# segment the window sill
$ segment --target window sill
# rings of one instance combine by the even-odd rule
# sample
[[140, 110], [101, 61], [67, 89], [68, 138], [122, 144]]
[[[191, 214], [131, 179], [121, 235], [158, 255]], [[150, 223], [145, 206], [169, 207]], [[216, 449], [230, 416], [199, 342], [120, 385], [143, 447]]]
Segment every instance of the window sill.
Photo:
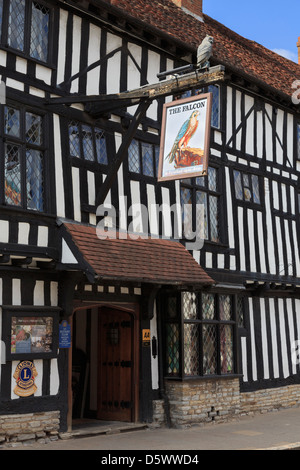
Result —
[[243, 374], [239, 374], [235, 373], [235, 374], [214, 375], [198, 376], [192, 376], [176, 377], [172, 377], [166, 376], [165, 375], [164, 380], [177, 381], [183, 382], [188, 381], [194, 381], [199, 380], [197, 381], [214, 380], [223, 380], [238, 379], [243, 377]]

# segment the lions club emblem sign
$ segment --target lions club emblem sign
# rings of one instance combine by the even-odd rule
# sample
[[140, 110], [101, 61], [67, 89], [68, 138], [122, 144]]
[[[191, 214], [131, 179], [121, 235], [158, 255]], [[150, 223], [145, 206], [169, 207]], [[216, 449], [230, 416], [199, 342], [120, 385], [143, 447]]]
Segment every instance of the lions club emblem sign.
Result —
[[36, 392], [37, 388], [35, 384], [35, 378], [38, 374], [34, 365], [32, 361], [22, 361], [17, 367], [13, 377], [14, 377], [17, 383], [16, 387], [14, 389], [15, 394], [21, 397], [27, 397], [32, 395]]

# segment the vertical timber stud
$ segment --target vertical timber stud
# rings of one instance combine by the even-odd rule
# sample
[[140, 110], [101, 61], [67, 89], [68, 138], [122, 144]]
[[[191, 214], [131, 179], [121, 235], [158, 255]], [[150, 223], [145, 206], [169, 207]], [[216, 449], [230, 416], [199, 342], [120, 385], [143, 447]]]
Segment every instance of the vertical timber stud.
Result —
[[142, 342], [140, 350], [140, 384], [139, 388], [140, 396], [140, 406], [139, 417], [141, 422], [152, 422], [153, 418], [153, 403], [151, 357], [151, 347], [150, 345], [151, 333], [149, 338], [149, 342], [144, 341], [143, 334], [145, 332], [150, 332], [150, 321], [153, 317], [154, 313], [154, 303], [158, 292], [161, 286], [156, 286], [142, 285], [142, 300], [141, 305], [142, 311], [140, 325], [142, 337], [141, 342]]
[[102, 185], [100, 190], [97, 196], [96, 205], [98, 206], [103, 204], [111, 188], [113, 183], [117, 176], [118, 171], [127, 154], [128, 149], [130, 145], [138, 127], [146, 113], [152, 101], [151, 99], [146, 99], [141, 101], [126, 134], [123, 139], [120, 147], [116, 155], [115, 159], [112, 163], [110, 170], [105, 180]]

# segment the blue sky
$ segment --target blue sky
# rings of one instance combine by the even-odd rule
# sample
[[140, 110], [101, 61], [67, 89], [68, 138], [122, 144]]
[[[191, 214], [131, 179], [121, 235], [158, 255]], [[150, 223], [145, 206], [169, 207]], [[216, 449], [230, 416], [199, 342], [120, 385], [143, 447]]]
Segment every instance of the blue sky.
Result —
[[233, 0], [203, 0], [203, 12], [222, 23], [226, 26], [245, 37], [255, 41], [297, 62], [297, 57], [298, 53], [296, 44], [300, 35], [300, 0], [253, 0], [249, 1]]

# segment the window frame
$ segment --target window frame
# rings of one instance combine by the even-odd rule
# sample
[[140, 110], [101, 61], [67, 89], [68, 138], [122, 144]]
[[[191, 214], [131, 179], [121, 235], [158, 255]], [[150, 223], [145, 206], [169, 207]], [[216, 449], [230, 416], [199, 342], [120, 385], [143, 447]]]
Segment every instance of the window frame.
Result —
[[[238, 330], [239, 328], [237, 316], [237, 294], [226, 292], [209, 292], [214, 298], [214, 310], [216, 314], [215, 318], [209, 319], [203, 319], [203, 307], [202, 303], [203, 295], [208, 294], [203, 292], [189, 292], [185, 291], [178, 293], [171, 293], [164, 298], [164, 322], [165, 326], [164, 347], [164, 375], [165, 379], [184, 380], [208, 379], [218, 377], [222, 378], [239, 376], [238, 367]], [[199, 330], [198, 345], [197, 357], [198, 365], [198, 373], [192, 374], [186, 374], [186, 368], [185, 357], [191, 358], [191, 350], [186, 350], [185, 337], [185, 326], [192, 325], [197, 326]], [[216, 328], [216, 336], [215, 340], [216, 352], [216, 373], [205, 373], [204, 360], [204, 355], [203, 332], [205, 326], [210, 326]], [[167, 325], [176, 325], [178, 333], [178, 372], [173, 374], [168, 371], [169, 361], [167, 332]], [[221, 335], [222, 327], [231, 327], [232, 337], [232, 347], [231, 351], [232, 357], [232, 372], [222, 373], [222, 365], [221, 352], [222, 354]], [[199, 312], [197, 318], [191, 319], [184, 318], [183, 297], [185, 293], [193, 294], [196, 296], [197, 310]], [[231, 300], [231, 320], [221, 319], [220, 312], [220, 296], [228, 296]], [[176, 297], [177, 302], [176, 307], [176, 316], [169, 318], [167, 305], [168, 299]]]
[[[195, 233], [196, 229], [196, 215], [197, 193], [201, 192], [206, 194], [207, 219], [208, 223], [207, 225], [208, 235], [204, 240], [205, 243], [222, 244], [223, 240], [222, 227], [220, 213], [220, 207], [222, 194], [221, 190], [220, 169], [216, 166], [210, 165], [208, 168], [208, 175], [200, 177], [199, 178], [200, 181], [204, 181], [204, 186], [197, 183], [198, 178], [193, 178], [185, 179], [181, 180], [180, 185], [180, 189], [181, 207], [182, 205], [182, 189], [187, 189], [191, 191], [192, 195], [192, 226], [191, 230]], [[217, 198], [217, 218], [218, 240], [213, 240], [211, 236], [212, 232], [211, 225], [211, 210], [210, 197]], [[216, 170], [216, 189], [214, 190], [209, 188], [209, 173], [210, 169]], [[184, 226], [182, 230], [182, 237], [185, 241], [184, 234]], [[182, 219], [182, 225], [184, 225], [184, 221]]]
[[[109, 163], [108, 145], [107, 136], [107, 132], [101, 127], [97, 125], [92, 125], [82, 121], [75, 119], [71, 119], [73, 120], [68, 120], [67, 128], [68, 142], [68, 153], [73, 162], [79, 162], [84, 163], [89, 166], [95, 166], [95, 165], [107, 170]], [[85, 157], [84, 142], [84, 127], [88, 127], [91, 131], [92, 144], [93, 154], [94, 159], [87, 158]], [[71, 153], [70, 129], [73, 123], [78, 127], [78, 131], [79, 147], [79, 155], [75, 155]], [[106, 161], [105, 163], [98, 160], [97, 148], [96, 137], [96, 129], [102, 132], [102, 136], [105, 141], [105, 151]]]
[[[2, 189], [0, 192], [0, 204], [5, 207], [16, 209], [29, 211], [31, 213], [43, 214], [48, 212], [49, 208], [48, 184], [47, 180], [49, 173], [49, 146], [46, 129], [48, 125], [48, 121], [47, 114], [31, 107], [12, 102], [8, 102], [2, 108], [0, 123], [1, 123], [0, 137], [1, 135], [3, 142], [0, 152], [0, 163], [1, 167], [0, 182]], [[20, 147], [20, 176], [21, 204], [11, 204], [6, 202], [5, 185], [6, 176], [5, 173], [6, 147], [9, 144]], [[28, 207], [27, 186], [27, 163], [26, 161], [28, 149], [41, 152], [42, 170], [41, 178], [42, 184], [42, 209], [35, 207]], [[38, 145], [31, 142], [26, 141], [26, 114], [33, 114], [41, 118], [41, 127], [42, 143]], [[20, 136], [13, 136], [5, 132], [5, 113], [7, 108], [11, 108], [20, 112], [20, 120], [19, 124]]]
[[[137, 138], [133, 138], [129, 146], [128, 151], [128, 156], [127, 160], [128, 164], [128, 170], [131, 176], [135, 174], [135, 177], [145, 178], [153, 180], [154, 179], [156, 180], [158, 176], [159, 162], [159, 144], [154, 143], [138, 137]], [[150, 146], [152, 147], [152, 163], [153, 175], [145, 174], [144, 170], [143, 159], [143, 145]], [[130, 167], [130, 149], [133, 143], [137, 144], [138, 148], [139, 155], [139, 171], [133, 171]]]
[[[48, 65], [52, 63], [53, 47], [53, 14], [54, 9], [52, 4], [43, 0], [25, 0], [25, 5], [24, 14], [25, 18], [24, 25], [23, 44], [23, 48], [21, 49], [9, 45], [9, 21], [11, 0], [7, 1], [9, 2], [3, 3], [2, 14], [2, 21], [0, 25], [0, 47], [12, 51], [18, 55], [44, 65]], [[32, 23], [32, 10], [33, 2], [49, 10], [48, 32], [47, 49], [47, 56], [46, 60], [34, 57], [31, 53]]]
[[[238, 204], [242, 203], [248, 205], [252, 205], [261, 209], [262, 205], [262, 189], [261, 176], [253, 172], [245, 171], [242, 169], [237, 168], [233, 168], [232, 175], [233, 179], [233, 183], [234, 193], [235, 199]], [[242, 198], [237, 196], [237, 191], [235, 173], [240, 173], [241, 189]], [[256, 193], [253, 189], [253, 177], [257, 178], [259, 202], [254, 200], [255, 196], [253, 195]], [[245, 190], [250, 190], [251, 194], [250, 200], [245, 197]], [[248, 185], [245, 184], [245, 176], [248, 177], [250, 184]]]

